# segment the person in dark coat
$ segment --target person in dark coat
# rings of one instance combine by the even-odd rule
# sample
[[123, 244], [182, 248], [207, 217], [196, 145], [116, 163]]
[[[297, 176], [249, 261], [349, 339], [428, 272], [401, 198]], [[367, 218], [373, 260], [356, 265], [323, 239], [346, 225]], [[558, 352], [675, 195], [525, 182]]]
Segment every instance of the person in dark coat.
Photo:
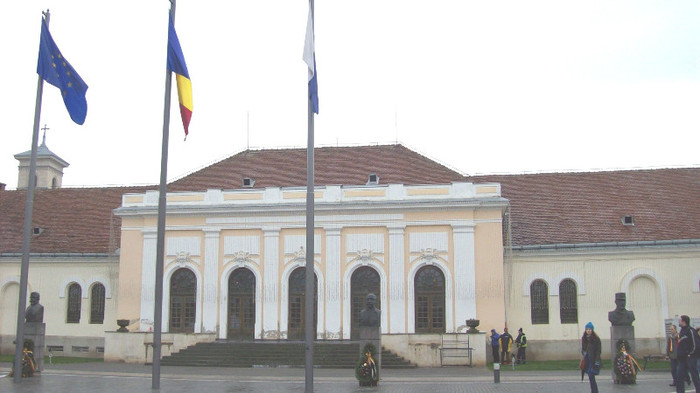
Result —
[[601, 340], [594, 331], [594, 325], [589, 321], [585, 326], [585, 331], [581, 340], [581, 349], [585, 362], [585, 367], [584, 371], [588, 374], [590, 383], [591, 393], [599, 393], [595, 377], [600, 372], [601, 360]]
[[509, 364], [510, 358], [511, 347], [513, 342], [513, 338], [510, 334], [507, 328], [504, 328], [504, 332], [500, 336], [501, 363], [505, 365]]
[[696, 364], [696, 359], [700, 354], [700, 342], [698, 334], [689, 324], [690, 321], [688, 315], [681, 315], [679, 322], [680, 329], [677, 351], [677, 359], [678, 363], [676, 377], [676, 389], [677, 393], [681, 393], [685, 392], [685, 385], [682, 381], [682, 377], [689, 373], [695, 388], [695, 393], [700, 393], [700, 378], [698, 374], [698, 370]]
[[526, 364], [526, 358], [527, 338], [522, 329], [523, 328], [519, 328], [518, 335], [515, 340], [518, 349], [516, 359], [516, 363], [521, 364]]
[[494, 330], [496, 329], [491, 329], [491, 336], [490, 336], [493, 359], [494, 364], [499, 362], [499, 345], [500, 339], [499, 341], [500, 335]]

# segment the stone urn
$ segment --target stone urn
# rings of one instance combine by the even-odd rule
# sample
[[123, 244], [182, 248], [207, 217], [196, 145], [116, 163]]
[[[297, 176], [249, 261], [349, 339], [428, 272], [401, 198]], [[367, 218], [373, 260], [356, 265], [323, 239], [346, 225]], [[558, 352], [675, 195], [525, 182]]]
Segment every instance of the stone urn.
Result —
[[117, 322], [119, 329], [117, 329], [117, 332], [128, 332], [128, 329], [126, 328], [130, 323], [131, 322], [127, 319], [118, 319]]
[[468, 334], [475, 334], [480, 332], [475, 328], [480, 325], [480, 321], [477, 319], [466, 319], [466, 324], [469, 328], [467, 331]]

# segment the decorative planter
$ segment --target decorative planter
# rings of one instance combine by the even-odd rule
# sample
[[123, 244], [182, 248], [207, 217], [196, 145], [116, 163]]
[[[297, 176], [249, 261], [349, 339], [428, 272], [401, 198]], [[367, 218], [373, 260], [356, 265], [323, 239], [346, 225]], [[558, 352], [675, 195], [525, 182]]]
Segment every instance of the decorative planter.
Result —
[[117, 329], [117, 332], [128, 332], [128, 329], [126, 328], [130, 323], [131, 322], [127, 319], [118, 319], [117, 322], [119, 329]]
[[475, 328], [480, 325], [480, 321], [477, 319], [466, 319], [466, 324], [469, 328], [467, 331], [468, 334], [474, 334], [479, 333], [478, 329]]

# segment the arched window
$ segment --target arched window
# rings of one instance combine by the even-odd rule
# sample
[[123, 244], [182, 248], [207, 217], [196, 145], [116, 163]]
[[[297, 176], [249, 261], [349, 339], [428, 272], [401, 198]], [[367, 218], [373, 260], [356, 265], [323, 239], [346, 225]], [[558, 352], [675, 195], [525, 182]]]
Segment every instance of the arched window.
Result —
[[169, 331], [173, 333], [193, 333], [194, 329], [196, 312], [196, 297], [197, 285], [195, 273], [186, 268], [181, 268], [173, 273], [170, 282], [170, 298]]
[[93, 285], [91, 290], [90, 305], [91, 303], [90, 312], [90, 324], [103, 324], [104, 319], [105, 301], [105, 287], [101, 283], [97, 283]]
[[[305, 314], [306, 306], [305, 302], [306, 290], [306, 267], [298, 267], [289, 275], [288, 310], [288, 339], [293, 340], [303, 340], [305, 336]], [[316, 331], [317, 323], [317, 312], [318, 298], [317, 300], [318, 284], [315, 273], [314, 275], [313, 330]]]
[[228, 308], [228, 339], [253, 340], [255, 331], [255, 293], [256, 281], [254, 273], [250, 270], [246, 268], [238, 268], [229, 276], [228, 297], [229, 301]]
[[53, 189], [57, 188], [57, 178], [53, 177], [55, 178], [52, 178], [51, 187]]
[[434, 266], [424, 266], [416, 274], [414, 287], [415, 299], [415, 333], [445, 333], [445, 281], [444, 276], [441, 270]]
[[530, 289], [531, 309], [531, 320], [532, 324], [549, 324], [549, 315], [548, 292], [547, 284], [544, 280], [538, 279], [531, 283]]
[[560, 282], [559, 289], [560, 313], [560, 320], [562, 324], [567, 324], [571, 323], [575, 324], [578, 323], [577, 308], [577, 292], [576, 283], [570, 279], [566, 279]]
[[363, 266], [354, 271], [351, 278], [351, 306], [352, 310], [351, 335], [351, 339], [359, 339], [360, 330], [359, 327], [360, 314], [361, 310], [365, 308], [366, 302], [366, 297], [370, 292], [377, 296], [376, 308], [381, 309], [380, 277], [376, 270], [367, 266]]
[[67, 323], [79, 323], [81, 315], [81, 305], [82, 291], [80, 285], [76, 283], [74, 283], [69, 286], [68, 293]]

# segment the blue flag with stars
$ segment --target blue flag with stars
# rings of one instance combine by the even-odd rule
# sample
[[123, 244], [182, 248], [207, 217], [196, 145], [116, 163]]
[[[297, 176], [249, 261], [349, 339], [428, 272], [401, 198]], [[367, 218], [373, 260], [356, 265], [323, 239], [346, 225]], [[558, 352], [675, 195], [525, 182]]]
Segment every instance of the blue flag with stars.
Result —
[[71, 118], [74, 122], [81, 125], [84, 123], [87, 111], [86, 93], [88, 86], [82, 79], [66, 59], [62, 55], [51, 36], [45, 21], [42, 19], [41, 33], [37, 72], [41, 78], [51, 85], [58, 87], [61, 91], [62, 97]]

